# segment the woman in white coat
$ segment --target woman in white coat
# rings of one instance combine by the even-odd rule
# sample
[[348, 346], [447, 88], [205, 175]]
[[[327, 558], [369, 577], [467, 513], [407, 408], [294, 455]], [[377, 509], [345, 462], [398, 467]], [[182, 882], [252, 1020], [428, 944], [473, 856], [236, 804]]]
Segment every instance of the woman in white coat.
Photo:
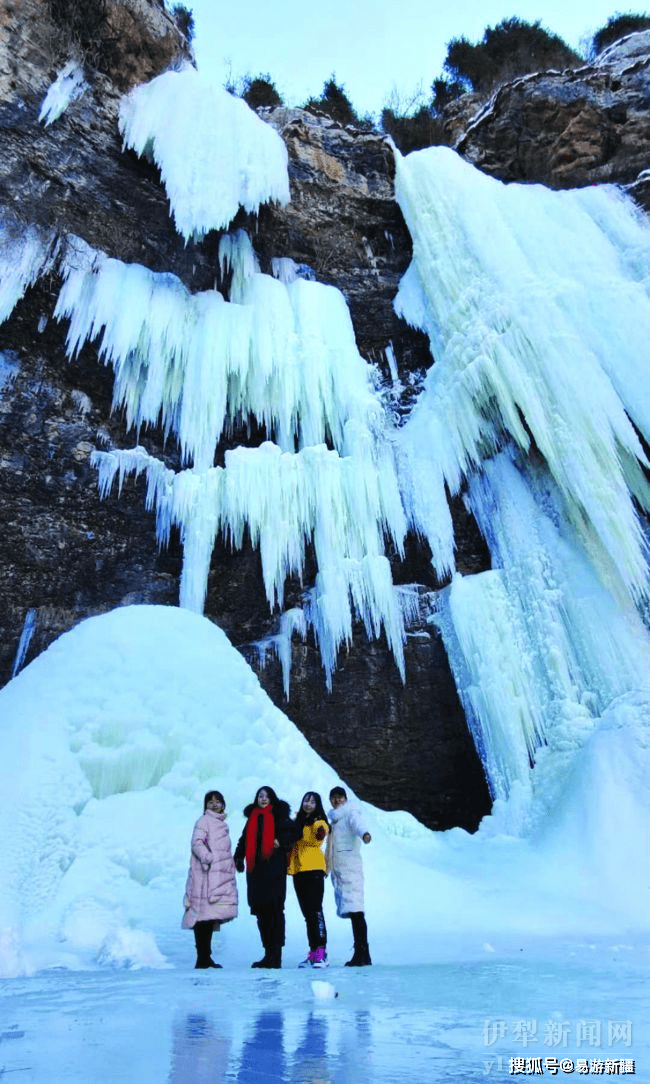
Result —
[[369, 952], [367, 928], [364, 911], [364, 884], [360, 842], [367, 844], [371, 842], [371, 836], [364, 822], [362, 810], [358, 803], [348, 801], [345, 789], [337, 786], [333, 788], [329, 795], [332, 808], [328, 814], [331, 831], [327, 839], [326, 856], [327, 871], [331, 876], [338, 916], [351, 919], [354, 942], [354, 953], [345, 966], [366, 966], [372, 963]]

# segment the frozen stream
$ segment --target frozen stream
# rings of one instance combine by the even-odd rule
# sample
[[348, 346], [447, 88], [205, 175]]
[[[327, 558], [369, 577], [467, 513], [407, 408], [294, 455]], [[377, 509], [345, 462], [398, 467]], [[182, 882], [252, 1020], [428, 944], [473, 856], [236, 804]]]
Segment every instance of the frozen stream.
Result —
[[[222, 1081], [315, 1084], [382, 1084], [445, 1080], [461, 1082], [511, 1078], [510, 1057], [542, 1058], [542, 1076], [622, 1075], [623, 1062], [635, 1060], [635, 1079], [646, 1080], [650, 1061], [650, 998], [646, 963], [632, 947], [598, 948], [593, 946], [561, 951], [562, 959], [538, 961], [512, 959], [417, 966], [380, 966], [357, 972], [334, 966], [320, 974], [286, 967], [280, 972], [253, 972], [242, 967], [203, 974], [177, 969], [162, 971], [45, 972], [30, 979], [8, 980], [0, 988], [0, 1079], [25, 1084], [141, 1084], [218, 1084]], [[333, 984], [339, 997], [327, 1001], [314, 996], [312, 979]], [[547, 1058], [573, 1061], [575, 1073], [547, 1068]], [[578, 1058], [587, 1062], [589, 1073], [580, 1072]]]

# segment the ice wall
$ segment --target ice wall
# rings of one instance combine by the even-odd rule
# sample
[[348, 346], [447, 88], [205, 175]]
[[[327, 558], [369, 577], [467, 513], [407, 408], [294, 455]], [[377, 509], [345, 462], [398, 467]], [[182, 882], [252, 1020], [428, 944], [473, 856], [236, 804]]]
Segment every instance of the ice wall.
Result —
[[[640, 468], [648, 463], [629, 416], [647, 439], [650, 432], [650, 383], [647, 379], [647, 344], [650, 334], [650, 303], [647, 287], [650, 264], [650, 230], [640, 213], [614, 189], [556, 193], [539, 186], [505, 185], [478, 172], [447, 148], [432, 148], [397, 159], [396, 192], [414, 242], [413, 263], [400, 288], [396, 308], [411, 323], [427, 331], [436, 363], [429, 372], [425, 391], [403, 433], [402, 444], [412, 520], [430, 539], [436, 564], [444, 573], [451, 565], [449, 528], [445, 523], [443, 486], [456, 493], [464, 478], [509, 439], [525, 452], [534, 449], [542, 455], [565, 500], [569, 520], [607, 576], [615, 569], [625, 587], [637, 598], [647, 591], [646, 547], [632, 497], [648, 509], [649, 493]], [[422, 497], [421, 476], [430, 476], [430, 491]]]
[[650, 693], [650, 644], [645, 626], [631, 601], [614, 595], [604, 585], [583, 547], [570, 528], [559, 492], [543, 467], [527, 465], [519, 457], [501, 453], [471, 480], [466, 500], [490, 546], [493, 570], [474, 576], [456, 576], [442, 603], [439, 621], [466, 713], [482, 755], [493, 797], [501, 801], [516, 791], [516, 812], [509, 815], [510, 830], [528, 829], [552, 810], [562, 795], [573, 758], [611, 706], [632, 691]]
[[159, 166], [177, 229], [186, 239], [202, 237], [208, 230], [227, 228], [240, 207], [255, 213], [261, 204], [270, 201], [289, 202], [286, 148], [279, 135], [257, 117], [244, 101], [204, 78], [191, 66], [182, 70], [169, 71], [134, 89], [121, 102], [119, 123], [125, 146], [151, 157]]
[[[503, 825], [510, 831], [530, 831], [561, 802], [576, 755], [618, 703], [630, 695], [646, 706], [650, 680], [648, 633], [639, 614], [645, 611], [648, 582], [648, 545], [636, 507], [648, 510], [647, 459], [637, 434], [650, 435], [650, 387], [647, 352], [650, 330], [650, 230], [642, 214], [613, 187], [558, 193], [536, 186], [505, 185], [478, 172], [447, 149], [436, 148], [397, 158], [397, 194], [413, 239], [414, 259], [400, 286], [396, 310], [429, 335], [434, 362], [415, 408], [399, 436], [400, 476], [407, 513], [413, 526], [429, 540], [438, 572], [454, 572], [453, 537], [445, 490], [462, 492], [490, 548], [492, 570], [474, 577], [455, 575], [437, 614], [461, 696]], [[645, 733], [648, 712], [644, 706], [637, 719], [639, 735]]]

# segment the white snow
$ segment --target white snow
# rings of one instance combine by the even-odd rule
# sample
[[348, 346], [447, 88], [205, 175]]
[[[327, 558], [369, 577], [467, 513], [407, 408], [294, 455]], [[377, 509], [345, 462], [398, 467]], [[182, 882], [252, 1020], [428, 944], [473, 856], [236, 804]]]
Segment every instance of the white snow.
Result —
[[177, 229], [186, 238], [199, 238], [212, 229], [224, 229], [233, 220], [240, 206], [255, 213], [263, 202], [275, 201], [285, 205], [289, 200], [286, 148], [280, 136], [251, 110], [245, 102], [199, 74], [194, 68], [187, 66], [183, 70], [166, 72], [147, 83], [135, 88], [121, 101], [119, 122], [125, 145], [139, 154], [150, 156], [159, 166]]
[[70, 103], [80, 97], [85, 91], [88, 85], [85, 79], [83, 68], [76, 60], [69, 60], [50, 87], [43, 101], [38, 120], [48, 126], [60, 117], [67, 108]]

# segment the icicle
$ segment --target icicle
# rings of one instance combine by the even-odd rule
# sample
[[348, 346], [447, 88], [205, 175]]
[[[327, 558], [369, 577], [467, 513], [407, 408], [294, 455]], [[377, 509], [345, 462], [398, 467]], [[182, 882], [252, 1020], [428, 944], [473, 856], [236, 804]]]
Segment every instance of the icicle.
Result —
[[41, 234], [32, 227], [25, 229], [9, 219], [0, 219], [0, 323], [4, 322], [11, 314], [15, 306], [27, 289], [31, 285], [52, 266], [56, 255], [55, 234]]
[[84, 93], [88, 86], [85, 79], [82, 66], [76, 60], [69, 60], [50, 87], [43, 101], [38, 120], [48, 126], [61, 116], [71, 102], [77, 99]]
[[158, 538], [163, 545], [173, 523], [180, 527], [184, 551], [180, 601], [185, 608], [202, 611], [212, 550], [219, 532], [235, 547], [241, 546], [246, 528], [254, 545], [259, 547], [266, 594], [270, 606], [282, 605], [286, 577], [302, 573], [307, 543], [313, 544], [319, 571], [314, 589], [305, 608], [306, 620], [314, 628], [329, 682], [339, 647], [351, 641], [353, 617], [361, 619], [370, 637], [377, 637], [383, 628], [403, 676], [403, 619], [384, 549], [384, 531], [389, 535], [398, 551], [402, 550], [405, 522], [397, 488], [379, 477], [391, 467], [390, 458], [383, 459], [383, 468], [369, 454], [342, 456], [322, 445], [303, 449], [300, 453], [285, 453], [268, 441], [258, 448], [237, 448], [226, 453], [225, 465], [201, 472], [186, 470], [174, 474], [139, 447], [131, 451], [95, 452], [91, 461], [99, 468], [101, 493], [106, 495], [115, 477], [147, 470], [148, 504], [156, 506]]
[[125, 146], [134, 149], [138, 155], [150, 154], [159, 166], [177, 229], [186, 238], [199, 238], [212, 229], [223, 229], [234, 219], [240, 206], [250, 212], [256, 212], [261, 204], [270, 201], [288, 203], [289, 197], [286, 148], [278, 133], [258, 117], [243, 100], [231, 95], [221, 87], [202, 78], [193, 67], [189, 66], [180, 71], [169, 71], [134, 89], [121, 101], [119, 123]]
[[[64, 279], [54, 316], [71, 318], [66, 347], [72, 356], [89, 340], [99, 338], [99, 352], [115, 370], [114, 403], [123, 407], [130, 427], [161, 424], [165, 432], [177, 435], [185, 468], [175, 475], [141, 449], [94, 453], [102, 496], [110, 490], [115, 477], [147, 470], [147, 505], [156, 509], [158, 541], [165, 545], [172, 525], [179, 526], [184, 553], [180, 592], [181, 605], [200, 612], [204, 606], [212, 550], [219, 534], [241, 547], [245, 528], [260, 550], [265, 587], [270, 607], [281, 605], [286, 577], [303, 573], [306, 545], [313, 544], [320, 574], [309, 609], [329, 681], [339, 647], [351, 639], [353, 618], [361, 619], [370, 637], [384, 630], [403, 676], [403, 622], [383, 547], [386, 536], [401, 554], [406, 525], [385, 418], [367, 365], [357, 351], [350, 315], [343, 296], [333, 287], [295, 277], [287, 283], [260, 273], [249, 238], [242, 230], [221, 239], [219, 255], [223, 273], [233, 274], [230, 303], [214, 290], [192, 295], [175, 276], [156, 274], [138, 265], [126, 265], [74, 243], [63, 261]], [[274, 440], [256, 449], [237, 448], [226, 453], [226, 468], [212, 467], [219, 438], [252, 416]]]
[[263, 669], [266, 665], [267, 655], [270, 653], [279, 659], [282, 671], [284, 696], [288, 702], [290, 695], [290, 681], [292, 657], [292, 635], [297, 632], [303, 640], [306, 638], [308, 625], [304, 611], [299, 608], [292, 608], [282, 613], [280, 620], [280, 627], [278, 633], [264, 638], [252, 645], [256, 653], [258, 662]]
[[232, 280], [229, 297], [232, 302], [241, 303], [247, 281], [261, 270], [249, 237], [245, 230], [241, 229], [231, 234], [225, 234], [220, 238], [218, 251], [219, 261], [222, 276], [228, 273], [232, 273]]
[[389, 342], [384, 352], [388, 364], [392, 382], [394, 386], [399, 385], [399, 376], [395, 354], [392, 342]]
[[26, 613], [25, 619], [19, 640], [11, 675], [12, 680], [16, 676], [22, 666], [28, 650], [36, 625], [36, 621], [37, 613], [36, 609], [28, 609]]
[[67, 350], [73, 357], [89, 339], [100, 338], [100, 354], [115, 369], [114, 404], [125, 409], [127, 424], [135, 428], [162, 423], [164, 430], [178, 435], [183, 459], [202, 471], [213, 464], [216, 446], [224, 430], [250, 414], [287, 449], [330, 441], [342, 449], [346, 419], [376, 430], [382, 424], [381, 409], [369, 381], [368, 368], [358, 353], [346, 304], [338, 289], [298, 279], [288, 285], [255, 271], [255, 259], [247, 236], [241, 231], [221, 244], [220, 259], [233, 270], [233, 283], [240, 304], [227, 303], [215, 290], [192, 295], [172, 274], [156, 274], [139, 265], [130, 265], [75, 247], [64, 261], [65, 278], [54, 313], [57, 318], [70, 317]]
[[[646, 465], [645, 456], [625, 408], [645, 432], [650, 420], [646, 354], [650, 333], [650, 230], [630, 204], [611, 190], [554, 193], [537, 186], [505, 185], [479, 173], [446, 148], [433, 148], [402, 158], [398, 154], [396, 191], [413, 239], [414, 261], [402, 284], [396, 307], [411, 323], [428, 331], [435, 360], [412, 418], [400, 433], [413, 526], [429, 535], [438, 571], [450, 565], [448, 538], [435, 529], [435, 517], [444, 500], [444, 486], [456, 493], [463, 478], [502, 444], [505, 431], [526, 451], [533, 437], [564, 497], [573, 526], [602, 558], [603, 575], [615, 569], [636, 598], [647, 589], [646, 547], [627, 486], [631, 460]], [[421, 490], [417, 479], [430, 472], [434, 492]]]

